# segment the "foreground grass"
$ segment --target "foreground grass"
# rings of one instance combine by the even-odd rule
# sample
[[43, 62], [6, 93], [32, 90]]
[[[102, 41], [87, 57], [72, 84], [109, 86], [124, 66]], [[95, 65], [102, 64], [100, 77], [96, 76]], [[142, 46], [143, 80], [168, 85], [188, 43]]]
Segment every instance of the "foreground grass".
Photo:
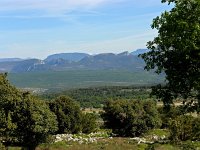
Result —
[[130, 141], [124, 138], [115, 138], [113, 139], [102, 139], [97, 142], [98, 143], [83, 144], [71, 143], [61, 142], [55, 143], [51, 145], [44, 145], [40, 146], [37, 150], [46, 150], [44, 149], [53, 150], [103, 150], [101, 149], [110, 150], [119, 150], [126, 149], [124, 150], [138, 149], [138, 148], [142, 146], [143, 147], [147, 147], [147, 145], [145, 144], [139, 145], [139, 147], [138, 146], [136, 143], [128, 142]]
[[102, 139], [100, 140], [96, 143], [84, 144], [70, 143], [64, 142], [60, 142], [48, 145], [42, 145], [37, 148], [37, 150], [146, 150], [150, 149], [154, 147], [155, 150], [181, 150], [179, 147], [168, 144], [156, 144], [152, 145], [144, 144], [143, 143], [139, 144], [136, 142], [128, 138], [115, 138], [111, 139]]
[[[154, 143], [143, 143], [136, 140], [134, 138], [112, 137], [109, 136], [110, 131], [108, 130], [103, 131], [95, 134], [76, 134], [69, 136], [74, 138], [72, 139], [82, 139], [95, 138], [97, 139], [92, 142], [88, 141], [80, 142], [82, 140], [75, 140], [77, 141], [72, 140], [68, 140], [56, 142], [51, 144], [42, 144], [37, 147], [36, 150], [200, 150], [200, 141], [196, 142], [188, 141], [184, 142], [180, 142], [180, 143], [176, 145], [171, 143], [169, 143], [168, 139], [169, 135], [169, 131], [167, 130], [158, 129], [154, 129], [149, 131], [140, 138], [144, 138], [148, 141], [154, 141]], [[162, 140], [156, 140], [151, 138], [155, 136], [160, 137], [166, 136], [164, 137], [168, 140], [166, 141], [164, 140], [166, 142], [161, 142]], [[14, 147], [9, 147], [9, 149], [7, 150], [20, 150], [20, 148]]]
[[[194, 142], [196, 143], [189, 142], [185, 142], [181, 145], [165, 144], [161, 144], [157, 143], [150, 145], [152, 144], [145, 144], [143, 143], [139, 144], [129, 138], [111, 138], [113, 139], [108, 138], [106, 139], [101, 139], [96, 143], [85, 144], [81, 144], [69, 142], [59, 142], [52, 144], [43, 144], [39, 146], [38, 146], [36, 150], [199, 150], [200, 148], [200, 142]], [[10, 148], [7, 150], [20, 150], [20, 148], [12, 147], [14, 148]]]
[[152, 144], [145, 144], [143, 143], [139, 144], [136, 142], [127, 138], [114, 138], [112, 139], [102, 139], [100, 140], [96, 143], [84, 144], [70, 143], [64, 142], [60, 142], [48, 145], [41, 145], [35, 150], [199, 150], [200, 148], [200, 142], [194, 142], [196, 143], [189, 142], [185, 142], [181, 145], [165, 144], [161, 144], [157, 143], [150, 145]]

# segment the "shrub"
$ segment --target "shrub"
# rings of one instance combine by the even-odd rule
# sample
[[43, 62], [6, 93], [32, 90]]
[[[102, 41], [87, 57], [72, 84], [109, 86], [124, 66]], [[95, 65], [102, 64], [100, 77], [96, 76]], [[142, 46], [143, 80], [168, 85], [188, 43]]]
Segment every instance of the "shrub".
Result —
[[175, 142], [181, 141], [192, 140], [200, 140], [200, 118], [195, 118], [191, 116], [185, 115], [181, 115], [170, 121], [170, 125], [169, 127], [171, 140]]
[[97, 121], [97, 116], [95, 114], [91, 113], [85, 113], [87, 114], [83, 114], [82, 119], [82, 132], [85, 133], [90, 133], [95, 132], [97, 128], [97, 124], [96, 119]]
[[104, 107], [104, 113], [102, 113], [102, 116], [105, 122], [105, 126], [113, 130], [113, 133], [117, 134], [121, 136], [139, 136], [147, 131], [147, 130], [155, 128], [161, 125], [161, 121], [159, 117], [155, 102], [151, 101], [147, 101], [131, 100], [132, 101], [124, 100], [118, 100], [116, 101], [109, 101]]
[[172, 119], [176, 118], [176, 117], [181, 115], [182, 114], [180, 109], [181, 108], [177, 107], [173, 106], [175, 107], [171, 107], [167, 109], [164, 108], [166, 107], [159, 107], [158, 110], [159, 113], [162, 121], [162, 125], [161, 128], [167, 128], [169, 127], [170, 119]]
[[196, 150], [197, 149], [195, 145], [190, 141], [185, 141], [187, 142], [182, 143], [180, 146], [182, 150]]

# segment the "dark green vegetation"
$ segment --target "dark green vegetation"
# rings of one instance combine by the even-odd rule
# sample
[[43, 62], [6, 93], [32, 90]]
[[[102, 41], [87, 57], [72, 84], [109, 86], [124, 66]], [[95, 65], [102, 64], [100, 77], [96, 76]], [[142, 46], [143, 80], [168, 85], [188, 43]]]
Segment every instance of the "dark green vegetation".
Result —
[[56, 114], [58, 122], [58, 129], [57, 133], [61, 134], [62, 133], [77, 133], [81, 131], [80, 124], [81, 126], [81, 114], [80, 107], [71, 99], [67, 97], [62, 96], [57, 98], [53, 101], [50, 101], [49, 104], [50, 109]]
[[91, 114], [83, 114], [80, 109], [79, 105], [72, 99], [68, 97], [62, 96], [58, 97], [55, 100], [51, 101], [48, 103], [50, 110], [56, 114], [58, 123], [58, 129], [55, 133], [59, 134], [68, 133], [73, 134], [81, 132], [84, 133], [90, 133], [96, 130], [97, 126], [96, 121], [96, 116], [95, 116]]
[[200, 112], [200, 18], [200, 0], [162, 0], [162, 2], [169, 2], [169, 4], [173, 3], [174, 7], [168, 12], [164, 12], [161, 16], [154, 19], [153, 21], [152, 28], [158, 30], [158, 36], [153, 39], [155, 40], [148, 42], [147, 46], [150, 50], [149, 52], [141, 55], [145, 61], [147, 70], [155, 69], [158, 74], [162, 72], [166, 73], [166, 85], [164, 86], [159, 85], [153, 89], [153, 94], [162, 99], [165, 105], [168, 106], [173, 103], [173, 100], [180, 97], [190, 105], [196, 105], [196, 109]]
[[183, 115], [181, 115], [170, 121], [169, 127], [171, 134], [171, 140], [176, 141], [174, 142], [181, 141], [185, 141], [189, 140], [198, 141], [200, 140], [200, 118], [195, 118], [191, 116]]
[[159, 116], [155, 102], [151, 101], [134, 100], [130, 101], [124, 100], [120, 100], [116, 101], [111, 101], [107, 102], [103, 109], [105, 111], [101, 114], [105, 122], [105, 126], [108, 128], [112, 129], [113, 133], [114, 133], [120, 136], [125, 137], [129, 136], [132, 137], [140, 136], [144, 133], [150, 129], [159, 128], [161, 124], [161, 120]]
[[132, 85], [143, 85], [163, 83], [163, 76], [159, 76], [155, 74], [143, 71], [144, 72], [135, 72], [119, 70], [118, 71], [112, 70], [70, 70], [72, 71], [48, 72], [35, 72], [29, 73], [9, 74], [8, 78], [15, 86], [20, 87], [27, 87], [38, 88], [53, 89], [74, 88], [97, 86], [104, 86], [117, 85], [121, 86]]
[[87, 130], [84, 129], [83, 132], [89, 133], [95, 130], [98, 126], [92, 126], [97, 122], [95, 116], [84, 114], [80, 111], [80, 107], [71, 99], [66, 97], [59, 97], [53, 101], [47, 103], [43, 100], [38, 99], [38, 98], [33, 96], [28, 92], [22, 92], [10, 84], [6, 78], [7, 74], [0, 74], [0, 141], [6, 146], [19, 146], [24, 147], [31, 150], [34, 150], [38, 144], [50, 141], [50, 135], [57, 133], [77, 133], [81, 132], [86, 123], [90, 120], [91, 125], [87, 126]]
[[43, 100], [41, 101], [32, 96], [27, 93], [23, 93], [18, 90], [10, 84], [6, 78], [6, 74], [0, 74], [0, 136], [5, 145], [18, 145], [32, 149], [34, 149], [40, 143], [45, 142], [49, 135], [57, 130], [57, 123], [55, 114], [52, 112], [50, 110]]
[[82, 125], [81, 123], [82, 127], [82, 132], [87, 134], [90, 133], [97, 131], [97, 127], [99, 126], [97, 123], [98, 116], [96, 114], [92, 113], [84, 113], [86, 114], [82, 115]]
[[118, 99], [123, 99], [130, 100], [134, 99], [141, 100], [145, 100], [150, 98], [150, 91], [151, 91], [148, 86], [146, 87], [142, 87], [124, 86], [111, 86], [107, 87], [103, 87], [87, 88], [78, 89], [66, 90], [62, 92], [53, 92], [51, 91], [43, 93], [45, 94], [39, 95], [42, 99], [50, 100], [54, 99], [60, 95], [63, 95], [68, 96], [79, 102], [82, 108], [93, 108], [91, 107], [98, 108], [102, 108], [103, 105], [109, 100], [114, 99], [114, 100]]

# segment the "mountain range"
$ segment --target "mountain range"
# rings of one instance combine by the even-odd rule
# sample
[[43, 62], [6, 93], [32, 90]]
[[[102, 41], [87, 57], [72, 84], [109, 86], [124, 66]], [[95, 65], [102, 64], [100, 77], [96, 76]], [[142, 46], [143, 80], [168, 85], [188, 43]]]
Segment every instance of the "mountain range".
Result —
[[31, 59], [9, 58], [4, 58], [0, 59], [0, 72], [12, 72], [16, 73], [25, 72], [49, 71], [53, 71], [78, 70], [100, 70], [98, 69], [105, 70], [131, 70], [136, 71], [143, 70], [144, 66], [145, 65], [143, 60], [137, 56], [139, 55], [137, 54], [141, 54], [149, 51], [146, 49], [140, 49], [130, 53], [128, 52], [124, 52], [119, 54], [107, 53], [103, 53], [95, 55], [90, 55], [86, 53], [66, 53], [54, 54], [49, 56], [45, 59], [44, 60], [38, 59]]

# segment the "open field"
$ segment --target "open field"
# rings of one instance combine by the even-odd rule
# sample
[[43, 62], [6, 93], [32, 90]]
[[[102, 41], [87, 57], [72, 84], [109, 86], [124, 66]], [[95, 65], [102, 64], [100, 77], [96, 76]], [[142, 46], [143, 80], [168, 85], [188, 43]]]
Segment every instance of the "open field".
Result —
[[9, 79], [15, 86], [25, 88], [32, 88], [55, 89], [74, 88], [78, 88], [104, 86], [124, 86], [133, 85], [137, 86], [153, 84], [159, 83], [163, 82], [164, 77], [148, 72], [144, 71], [140, 72], [135, 72], [120, 70], [119, 71], [113, 70], [69, 70], [71, 71], [49, 72], [36, 72], [9, 74], [8, 77]]

